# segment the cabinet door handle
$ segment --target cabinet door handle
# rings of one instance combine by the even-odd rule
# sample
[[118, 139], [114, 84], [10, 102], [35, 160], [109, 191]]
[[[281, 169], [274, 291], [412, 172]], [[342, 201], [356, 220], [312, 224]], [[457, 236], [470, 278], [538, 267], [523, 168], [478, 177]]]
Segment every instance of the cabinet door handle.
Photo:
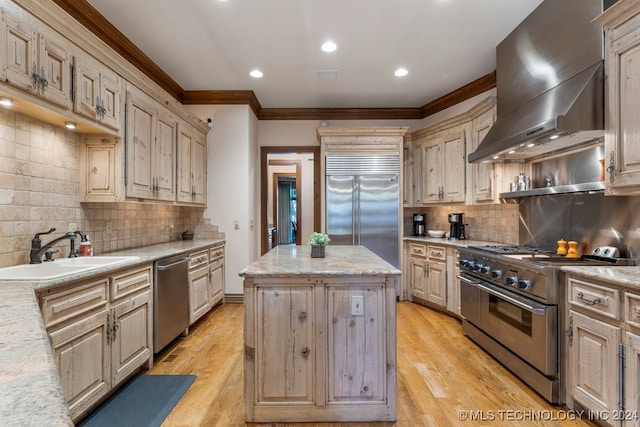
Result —
[[308, 357], [310, 353], [310, 349], [306, 347], [301, 351], [301, 354], [305, 359], [308, 358]]
[[112, 337], [111, 339], [112, 333], [112, 328], [110, 318], [110, 313], [107, 313], [106, 320], [106, 325], [107, 342], [108, 344], [112, 342]]
[[611, 151], [610, 156], [609, 165], [607, 168], [607, 172], [609, 173], [609, 177], [610, 183], [614, 183], [615, 161], [615, 155], [614, 151]]
[[112, 330], [113, 332], [112, 336], [112, 340], [115, 341], [116, 339], [117, 331], [119, 328], [118, 322], [117, 321], [117, 317], [114, 311], [113, 316], [113, 321]]
[[603, 302], [603, 299], [599, 297], [596, 297], [592, 300], [588, 300], [590, 299], [586, 298], [583, 292], [577, 292], [577, 297], [581, 300], [587, 305], [588, 305], [592, 306]]
[[37, 90], [39, 89], [40, 78], [41, 78], [37, 71], [37, 64], [33, 61], [32, 68], [32, 89]]

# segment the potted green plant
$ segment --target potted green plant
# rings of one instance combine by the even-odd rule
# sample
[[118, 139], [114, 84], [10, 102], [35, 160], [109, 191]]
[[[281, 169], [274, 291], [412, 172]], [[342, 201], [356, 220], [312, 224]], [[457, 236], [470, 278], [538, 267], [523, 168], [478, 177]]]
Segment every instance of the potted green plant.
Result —
[[313, 232], [310, 237], [308, 243], [311, 247], [311, 258], [323, 258], [325, 255], [325, 247], [330, 241], [330, 237], [326, 234], [317, 232]]

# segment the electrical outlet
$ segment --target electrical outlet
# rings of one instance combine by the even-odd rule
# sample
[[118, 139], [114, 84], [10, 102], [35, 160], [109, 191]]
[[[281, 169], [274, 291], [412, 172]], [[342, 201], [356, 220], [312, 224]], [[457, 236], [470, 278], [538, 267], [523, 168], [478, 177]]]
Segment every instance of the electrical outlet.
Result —
[[363, 296], [361, 295], [353, 295], [351, 301], [351, 315], [354, 316], [363, 316], [364, 314], [363, 300]]
[[234, 228], [235, 230], [239, 230], [240, 229], [239, 222], [240, 221], [234, 221]]

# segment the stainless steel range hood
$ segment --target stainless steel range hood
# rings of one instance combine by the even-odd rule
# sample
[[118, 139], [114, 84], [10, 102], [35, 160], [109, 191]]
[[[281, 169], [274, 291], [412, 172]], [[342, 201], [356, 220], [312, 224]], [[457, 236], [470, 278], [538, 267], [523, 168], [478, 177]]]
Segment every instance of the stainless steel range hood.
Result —
[[602, 12], [602, 0], [544, 0], [497, 48], [497, 120], [476, 150], [468, 156], [469, 162], [525, 162], [576, 149], [601, 142], [604, 132], [603, 30], [601, 26], [590, 21]]

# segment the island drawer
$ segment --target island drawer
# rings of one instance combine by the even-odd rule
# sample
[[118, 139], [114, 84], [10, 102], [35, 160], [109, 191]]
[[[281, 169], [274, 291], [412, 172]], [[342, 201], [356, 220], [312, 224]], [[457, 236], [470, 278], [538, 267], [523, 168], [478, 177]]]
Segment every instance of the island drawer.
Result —
[[426, 245], [418, 243], [413, 243], [413, 241], [410, 245], [410, 256], [413, 256], [426, 257], [427, 251]]
[[199, 251], [189, 254], [190, 259], [189, 262], [189, 270], [203, 266], [208, 264], [209, 260], [209, 249], [204, 249], [206, 250]]
[[433, 246], [429, 245], [427, 250], [429, 258], [441, 260], [446, 260], [446, 250], [444, 247], [440, 246]]
[[62, 291], [49, 294], [40, 295], [44, 323], [46, 327], [50, 327], [66, 320], [92, 311], [101, 308], [105, 308], [108, 302], [108, 287], [109, 281], [107, 277], [93, 281]]
[[629, 325], [635, 328], [640, 330], [640, 295], [635, 293], [625, 292], [624, 301], [624, 321]]
[[151, 266], [147, 266], [145, 267], [127, 271], [120, 274], [114, 275], [112, 279], [111, 294], [112, 299], [116, 299], [137, 291], [150, 288], [152, 283], [152, 275]]

